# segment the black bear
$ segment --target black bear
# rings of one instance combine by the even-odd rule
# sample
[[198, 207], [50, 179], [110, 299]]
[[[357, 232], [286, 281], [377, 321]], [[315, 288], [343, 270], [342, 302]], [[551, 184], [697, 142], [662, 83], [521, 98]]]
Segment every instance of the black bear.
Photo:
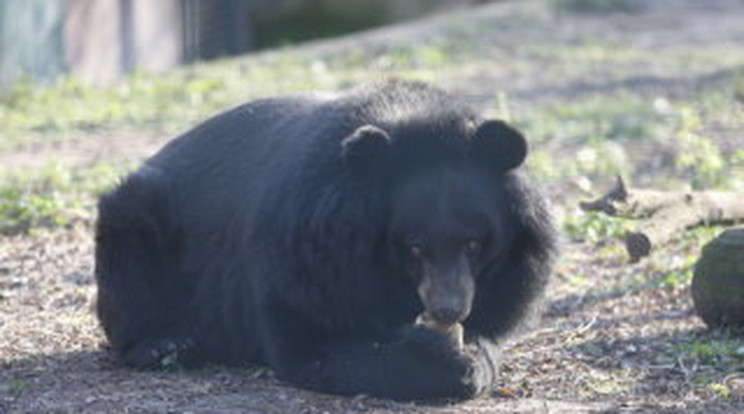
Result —
[[250, 102], [217, 116], [172, 141], [100, 201], [96, 240], [96, 277], [98, 285], [97, 313], [115, 355], [129, 366], [154, 369], [169, 363], [267, 364], [282, 379], [304, 388], [345, 395], [361, 394], [404, 400], [459, 399], [471, 397], [487, 389], [496, 372], [495, 343], [526, 317], [545, 285], [556, 257], [556, 233], [544, 199], [518, 169], [528, 150], [523, 136], [502, 121], [482, 119], [465, 104], [437, 88], [418, 82], [388, 81], [362, 87], [340, 95], [298, 95]]

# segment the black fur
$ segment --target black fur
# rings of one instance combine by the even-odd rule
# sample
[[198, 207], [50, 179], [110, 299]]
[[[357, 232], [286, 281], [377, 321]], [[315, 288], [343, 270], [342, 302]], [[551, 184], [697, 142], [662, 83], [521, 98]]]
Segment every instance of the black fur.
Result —
[[[556, 244], [555, 232], [543, 198], [514, 169], [527, 154], [520, 134], [499, 121], [482, 121], [469, 108], [439, 90], [420, 83], [393, 81], [364, 87], [338, 97], [296, 96], [254, 101], [217, 116], [170, 143], [100, 201], [96, 257], [99, 318], [115, 352], [126, 364], [152, 369], [174, 360], [180, 363], [268, 364], [284, 379], [303, 387], [339, 394], [363, 394], [400, 399], [468, 398], [486, 389], [495, 374], [494, 344], [527, 315], [551, 273]], [[412, 323], [425, 309], [417, 289], [427, 275], [426, 267], [407, 256], [408, 244], [413, 236], [441, 244], [459, 270], [445, 273], [455, 282], [467, 278], [476, 282], [471, 308], [462, 311], [466, 347], [458, 351], [443, 334]], [[462, 256], [453, 242], [476, 237], [478, 250]]]

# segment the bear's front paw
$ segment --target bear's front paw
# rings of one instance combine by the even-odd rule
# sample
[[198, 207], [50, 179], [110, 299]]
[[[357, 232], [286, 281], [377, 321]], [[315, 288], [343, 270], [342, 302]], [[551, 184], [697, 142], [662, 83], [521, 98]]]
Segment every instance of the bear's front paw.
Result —
[[463, 349], [458, 349], [453, 343], [450, 335], [419, 325], [413, 325], [406, 328], [396, 342], [390, 344], [384, 348], [386, 353], [385, 364], [385, 382], [388, 394], [394, 398], [411, 399], [462, 399], [471, 397], [481, 391], [479, 370], [475, 369], [475, 358]]
[[497, 363], [495, 356], [490, 353], [483, 347], [477, 344], [468, 344], [463, 350], [462, 358], [466, 361], [463, 363], [470, 367], [466, 376], [466, 380], [473, 395], [478, 395], [490, 389], [496, 377], [497, 371]]

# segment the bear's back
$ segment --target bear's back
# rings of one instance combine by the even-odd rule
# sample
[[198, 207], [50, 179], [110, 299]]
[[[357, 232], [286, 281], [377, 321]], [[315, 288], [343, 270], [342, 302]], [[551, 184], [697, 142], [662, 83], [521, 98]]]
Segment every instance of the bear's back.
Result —
[[318, 186], [334, 186], [344, 178], [339, 161], [342, 140], [362, 125], [371, 124], [389, 131], [402, 164], [420, 163], [419, 157], [438, 162], [442, 157], [453, 158], [464, 146], [462, 130], [473, 121], [468, 109], [443, 92], [422, 83], [403, 81], [387, 81], [360, 87], [339, 95], [301, 94], [249, 102], [211, 118], [172, 141], [146, 162], [147, 166], [160, 172], [163, 184], [177, 216], [186, 218], [190, 222], [215, 224], [214, 214], [222, 211], [225, 221], [236, 215], [250, 221], [259, 219], [258, 211], [270, 206], [269, 211], [286, 202], [285, 198], [298, 191], [312, 194], [322, 191]]
[[249, 102], [215, 116], [170, 142], [147, 162], [151, 165], [167, 169], [193, 172], [195, 177], [208, 175], [210, 169], [225, 167], [236, 169], [246, 168], [267, 162], [274, 162], [281, 158], [297, 162], [301, 157], [333, 155], [342, 140], [355, 129], [366, 124], [378, 126], [403, 139], [411, 134], [394, 132], [415, 125], [425, 124], [434, 128], [442, 128], [447, 122], [474, 118], [466, 107], [444, 92], [422, 83], [396, 80], [366, 85], [341, 94], [298, 94]]

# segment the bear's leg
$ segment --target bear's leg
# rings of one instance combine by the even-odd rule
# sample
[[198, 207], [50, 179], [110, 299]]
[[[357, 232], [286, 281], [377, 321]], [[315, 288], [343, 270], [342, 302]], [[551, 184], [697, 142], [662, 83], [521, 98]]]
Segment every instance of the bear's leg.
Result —
[[98, 284], [98, 316], [115, 353], [124, 363], [141, 368], [158, 368], [177, 363], [186, 363], [194, 357], [196, 346], [190, 334], [188, 309], [191, 293], [185, 282], [179, 279], [177, 274], [179, 247], [175, 242], [167, 223], [167, 207], [149, 179], [134, 175], [113, 194], [102, 198], [99, 207], [96, 241], [96, 276]]
[[299, 386], [325, 392], [346, 395], [364, 394], [376, 397], [409, 400], [464, 399], [481, 393], [492, 383], [496, 369], [494, 347], [482, 342], [469, 343], [462, 349], [458, 349], [447, 335], [424, 327], [411, 325], [382, 336], [350, 336], [338, 337], [327, 333], [300, 315], [276, 309], [261, 324], [264, 341], [263, 348], [269, 364], [276, 370], [279, 377]]

